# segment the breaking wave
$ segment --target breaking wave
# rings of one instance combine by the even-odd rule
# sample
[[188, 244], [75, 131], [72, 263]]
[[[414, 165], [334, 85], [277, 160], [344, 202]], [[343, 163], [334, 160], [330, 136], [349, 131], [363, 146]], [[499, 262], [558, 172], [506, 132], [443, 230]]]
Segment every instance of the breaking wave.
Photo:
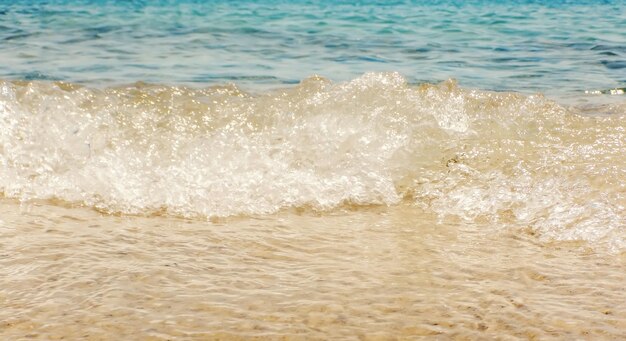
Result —
[[0, 190], [7, 197], [25, 201], [47, 199], [78, 203], [109, 213], [156, 214], [196, 217], [271, 214], [283, 209], [305, 207], [322, 212], [346, 205], [395, 205], [404, 202], [446, 219], [521, 227], [548, 239], [602, 241], [620, 249], [626, 247], [626, 105], [597, 107], [592, 114], [583, 108], [564, 107], [539, 95], [489, 92], [459, 88], [453, 81], [413, 86], [397, 73], [369, 73], [346, 83], [334, 83], [319, 77], [308, 78], [292, 88], [257, 94], [245, 93], [233, 85], [200, 89], [143, 83], [100, 89], [59, 82], [33, 81], [0, 81]]

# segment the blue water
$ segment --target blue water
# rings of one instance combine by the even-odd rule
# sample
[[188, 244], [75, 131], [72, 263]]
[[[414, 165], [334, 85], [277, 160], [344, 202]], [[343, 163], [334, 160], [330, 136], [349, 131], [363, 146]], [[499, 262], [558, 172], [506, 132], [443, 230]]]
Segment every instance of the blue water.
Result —
[[40, 1], [16, 1], [0, 0], [0, 79], [59, 80], [99, 85], [120, 84], [139, 81], [160, 83], [205, 85], [231, 83], [250, 88], [283, 86], [296, 83], [314, 74], [340, 81], [352, 79], [368, 71], [398, 71], [412, 83], [437, 82], [454, 77], [462, 86], [493, 90], [511, 90], [529, 93], [540, 92], [556, 96], [579, 96], [590, 90], [607, 90], [626, 87], [626, 1], [256, 1], [76, 1], [62, 0]]

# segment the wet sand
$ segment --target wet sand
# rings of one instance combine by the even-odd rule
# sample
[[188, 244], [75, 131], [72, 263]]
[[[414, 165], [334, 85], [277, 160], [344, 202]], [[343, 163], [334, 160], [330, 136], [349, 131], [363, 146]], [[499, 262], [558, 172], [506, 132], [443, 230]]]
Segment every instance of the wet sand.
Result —
[[509, 230], [490, 224], [442, 222], [410, 205], [364, 208], [320, 214], [294, 211], [256, 218], [231, 218], [212, 222], [161, 217], [108, 216], [89, 209], [42, 204], [24, 204], [3, 199], [0, 206], [0, 340], [40, 339], [45, 340], [71, 339], [102, 340], [127, 339], [145, 340], [330, 339], [338, 340], [489, 339], [563, 339], [623, 340], [626, 322], [626, 254], [597, 249], [584, 242], [549, 242], [521, 229]]

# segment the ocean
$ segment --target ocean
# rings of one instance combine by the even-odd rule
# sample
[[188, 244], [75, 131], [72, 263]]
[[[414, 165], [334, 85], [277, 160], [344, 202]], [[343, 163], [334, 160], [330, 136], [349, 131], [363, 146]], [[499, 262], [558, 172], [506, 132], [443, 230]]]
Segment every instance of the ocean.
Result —
[[206, 1], [0, 0], [0, 339], [176, 340], [285, 339], [407, 340], [420, 339], [625, 339], [626, 319], [626, 2], [622, 1]]

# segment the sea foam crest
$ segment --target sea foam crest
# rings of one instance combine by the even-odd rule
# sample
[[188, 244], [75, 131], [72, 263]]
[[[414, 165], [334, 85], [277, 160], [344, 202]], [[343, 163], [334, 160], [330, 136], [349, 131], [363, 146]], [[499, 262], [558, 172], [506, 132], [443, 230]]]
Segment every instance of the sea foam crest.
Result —
[[470, 221], [490, 220], [525, 227], [550, 238], [600, 240], [610, 238], [615, 245], [623, 242], [625, 216], [626, 137], [623, 111], [603, 116], [580, 115], [538, 95], [532, 96], [461, 89], [452, 80], [436, 85], [411, 86], [398, 73], [370, 73], [346, 83], [334, 83], [315, 76], [294, 87], [251, 96], [232, 85], [200, 89], [139, 83], [129, 86], [95, 89], [67, 83], [0, 81], [0, 188], [6, 196], [23, 200], [52, 198], [89, 205], [106, 212], [210, 217], [274, 213], [284, 208], [305, 207], [324, 211], [345, 205], [394, 205], [404, 201], [446, 217], [451, 216]]

